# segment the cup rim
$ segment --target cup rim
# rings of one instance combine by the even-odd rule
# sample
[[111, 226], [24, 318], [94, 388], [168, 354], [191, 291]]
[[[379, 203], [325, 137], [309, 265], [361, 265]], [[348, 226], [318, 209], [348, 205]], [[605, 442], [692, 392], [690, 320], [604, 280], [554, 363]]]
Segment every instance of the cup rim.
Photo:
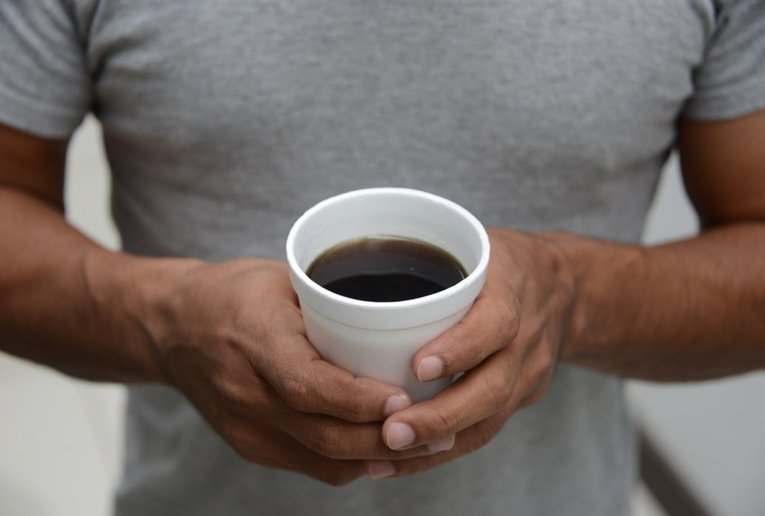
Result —
[[[400, 310], [409, 310], [413, 308], [431, 304], [436, 304], [447, 298], [451, 298], [458, 292], [471, 289], [475, 283], [483, 281], [489, 261], [490, 245], [488, 234], [479, 220], [465, 208], [455, 202], [435, 194], [421, 190], [399, 187], [376, 187], [348, 191], [322, 200], [304, 212], [295, 222], [289, 232], [286, 243], [287, 260], [292, 274], [296, 277], [302, 285], [314, 293], [332, 301], [334, 304], [349, 308], [388, 312]], [[445, 206], [459, 213], [475, 230], [479, 238], [481, 249], [479, 262], [464, 278], [454, 285], [433, 294], [407, 300], [382, 302], [361, 300], [340, 295], [325, 288], [312, 280], [299, 265], [294, 250], [294, 242], [301, 228], [314, 214], [330, 205], [342, 202], [350, 197], [357, 198], [361, 196], [376, 196], [383, 194], [391, 194], [422, 198]]]

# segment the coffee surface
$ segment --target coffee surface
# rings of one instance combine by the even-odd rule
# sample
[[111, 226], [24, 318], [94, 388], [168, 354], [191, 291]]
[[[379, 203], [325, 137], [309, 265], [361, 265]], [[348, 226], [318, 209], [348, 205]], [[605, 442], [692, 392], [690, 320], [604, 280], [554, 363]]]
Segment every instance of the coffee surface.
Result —
[[465, 270], [458, 260], [446, 251], [430, 244], [417, 240], [388, 237], [370, 237], [345, 242], [326, 251], [316, 258], [306, 271], [311, 279], [325, 288], [340, 295], [364, 301], [387, 302], [408, 300], [429, 295], [453, 286], [466, 276]]

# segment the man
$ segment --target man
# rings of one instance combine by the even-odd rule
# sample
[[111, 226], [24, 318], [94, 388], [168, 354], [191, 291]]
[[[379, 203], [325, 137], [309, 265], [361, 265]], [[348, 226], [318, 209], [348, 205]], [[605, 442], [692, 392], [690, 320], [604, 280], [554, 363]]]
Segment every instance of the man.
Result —
[[[671, 381], [708, 378], [765, 368], [765, 110], [765, 6], [755, 0], [560, 1], [244, 1], [196, 2], [13, 0], [0, 4], [0, 256], [0, 335], [3, 349], [81, 377], [130, 384], [126, 465], [116, 504], [117, 515], [195, 514], [625, 514], [635, 469], [633, 440], [622, 397], [622, 376]], [[491, 230], [493, 252], [487, 285], [464, 321], [418, 351], [411, 366], [422, 381], [465, 372], [461, 380], [432, 400], [414, 405], [400, 388], [353, 376], [323, 361], [304, 337], [300, 312], [282, 261], [284, 236], [293, 220], [315, 201], [344, 190], [377, 185], [413, 186], [452, 198], [478, 215]], [[125, 251], [102, 250], [64, 222], [62, 196], [66, 141], [89, 109], [102, 121], [113, 179], [113, 210]], [[673, 146], [680, 152], [685, 183], [705, 229], [697, 238], [651, 249], [636, 245], [660, 168]]]

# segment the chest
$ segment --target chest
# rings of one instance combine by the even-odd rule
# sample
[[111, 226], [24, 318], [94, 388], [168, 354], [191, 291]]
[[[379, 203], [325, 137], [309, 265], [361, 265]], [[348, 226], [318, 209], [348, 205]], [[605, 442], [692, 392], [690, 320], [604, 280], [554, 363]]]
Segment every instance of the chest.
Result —
[[131, 2], [104, 1], [94, 19], [88, 51], [95, 80], [96, 106], [108, 132], [124, 138], [140, 138], [144, 150], [160, 142], [169, 153], [204, 144], [235, 153], [246, 147], [287, 154], [310, 152], [319, 161], [327, 155], [327, 162], [395, 153], [402, 159], [450, 154], [467, 161], [489, 160], [488, 168], [503, 169], [508, 156], [535, 168], [570, 166], [617, 169], [627, 163], [654, 158], [672, 143], [674, 121], [693, 88], [692, 71], [701, 61], [710, 18], [702, 3], [689, 0], [541, 0], [533, 3], [514, 0], [286, 0], [223, 0], [219, 2], [158, 2], [139, 0]]

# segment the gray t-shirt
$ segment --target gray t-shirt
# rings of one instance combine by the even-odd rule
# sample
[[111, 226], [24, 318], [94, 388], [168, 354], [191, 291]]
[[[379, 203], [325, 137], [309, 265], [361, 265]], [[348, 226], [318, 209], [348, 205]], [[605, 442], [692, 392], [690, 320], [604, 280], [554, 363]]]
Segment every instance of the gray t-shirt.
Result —
[[[390, 185], [426, 189], [464, 204], [486, 224], [526, 230], [565, 230], [626, 242], [637, 242], [661, 167], [674, 142], [678, 116], [711, 119], [729, 118], [765, 108], [765, 4], [757, 0], [314, 0], [120, 1], [110, 0], [5, 0], [0, 3], [0, 122], [46, 137], [67, 138], [90, 109], [102, 121], [113, 178], [113, 209], [125, 250], [148, 255], [194, 256], [212, 260], [251, 255], [281, 257], [287, 229], [301, 212], [324, 197], [354, 188]], [[307, 478], [242, 462], [205, 423], [177, 391], [159, 386], [130, 387], [126, 465], [116, 504], [118, 516], [297, 514], [487, 514], [608, 516], [628, 513], [627, 498], [635, 477], [634, 443], [619, 378], [561, 364], [543, 400], [513, 416], [489, 445], [453, 463], [411, 478], [376, 481], [363, 479], [338, 489]]]

